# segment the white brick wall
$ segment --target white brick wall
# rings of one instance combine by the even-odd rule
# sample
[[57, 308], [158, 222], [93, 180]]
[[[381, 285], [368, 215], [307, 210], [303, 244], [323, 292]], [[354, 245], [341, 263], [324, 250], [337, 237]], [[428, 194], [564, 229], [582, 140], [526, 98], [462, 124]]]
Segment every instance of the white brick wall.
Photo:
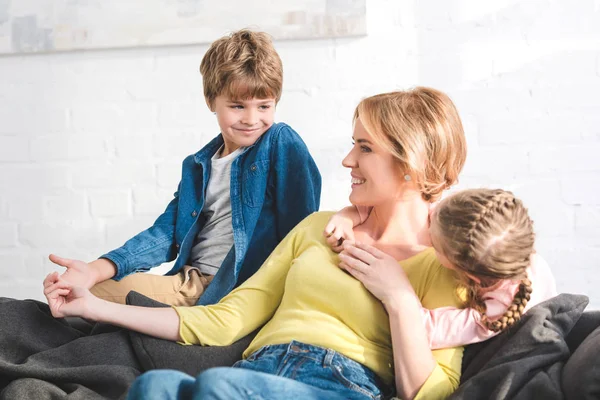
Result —
[[[348, 174], [339, 163], [350, 145], [352, 111], [359, 100], [369, 94], [417, 85], [429, 85], [448, 92], [455, 101], [464, 120], [469, 146], [469, 156], [460, 187], [497, 186], [513, 189], [530, 207], [538, 233], [538, 249], [554, 269], [560, 290], [589, 294], [593, 306], [600, 309], [600, 296], [596, 289], [600, 280], [600, 186], [600, 2], [593, 0], [572, 1], [548, 0], [482, 2], [475, 0], [368, 0], [368, 37], [276, 42], [285, 66], [285, 88], [277, 118], [290, 124], [302, 134], [320, 167], [324, 181], [322, 209], [337, 209], [347, 203]], [[46, 257], [51, 251], [64, 256], [91, 259], [113, 248], [154, 221], [176, 189], [182, 158], [198, 149], [217, 133], [217, 124], [204, 103], [198, 66], [207, 45], [178, 47], [146, 48], [0, 57], [0, 263], [0, 296], [41, 298], [41, 280], [52, 267]]]

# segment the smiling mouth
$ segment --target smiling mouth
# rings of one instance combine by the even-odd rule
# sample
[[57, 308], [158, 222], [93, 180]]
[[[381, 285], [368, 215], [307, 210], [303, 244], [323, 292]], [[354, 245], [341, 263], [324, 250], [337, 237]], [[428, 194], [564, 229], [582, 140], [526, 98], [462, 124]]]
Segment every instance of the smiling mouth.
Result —
[[362, 179], [353, 178], [352, 177], [351, 182], [353, 185], [358, 185], [362, 184], [366, 182], [366, 180]]

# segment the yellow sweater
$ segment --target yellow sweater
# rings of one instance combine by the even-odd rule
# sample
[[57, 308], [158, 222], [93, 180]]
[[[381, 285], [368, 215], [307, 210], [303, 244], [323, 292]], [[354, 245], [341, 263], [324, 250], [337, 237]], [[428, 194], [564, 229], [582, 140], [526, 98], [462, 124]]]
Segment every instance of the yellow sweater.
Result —
[[[368, 292], [361, 283], [338, 267], [339, 259], [324, 241], [322, 232], [332, 212], [319, 212], [309, 216], [291, 231], [277, 247], [256, 274], [216, 304], [210, 306], [174, 307], [180, 318], [180, 334], [184, 344], [195, 344], [219, 346], [229, 345], [265, 324], [244, 353], [244, 358], [266, 345], [289, 343], [293, 340], [332, 349], [370, 368], [388, 384], [393, 384], [393, 355], [388, 317], [382, 303]], [[451, 272], [442, 266], [436, 258], [433, 249], [428, 249], [406, 260], [401, 263], [424, 307], [460, 306]], [[446, 398], [459, 384], [463, 347], [432, 351], [438, 365], [421, 389], [417, 398], [436, 399]]]

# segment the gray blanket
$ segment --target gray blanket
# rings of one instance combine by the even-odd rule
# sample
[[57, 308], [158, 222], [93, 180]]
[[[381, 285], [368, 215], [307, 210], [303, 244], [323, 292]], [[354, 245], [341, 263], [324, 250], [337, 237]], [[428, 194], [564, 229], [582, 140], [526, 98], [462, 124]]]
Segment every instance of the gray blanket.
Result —
[[[149, 369], [164, 368], [181, 370], [193, 376], [210, 367], [231, 365], [241, 357], [253, 334], [226, 348], [216, 347], [184, 346], [102, 324], [90, 324], [82, 320], [57, 320], [50, 315], [47, 305], [33, 300], [21, 301], [0, 298], [0, 399], [117, 399], [125, 397], [129, 386], [139, 374]], [[533, 399], [564, 399], [561, 378], [580, 373], [563, 374], [564, 364], [586, 336], [600, 325], [600, 314], [582, 313], [587, 303], [587, 297], [563, 294], [535, 307], [512, 329], [487, 342], [471, 346], [464, 353], [462, 384], [450, 399]], [[161, 305], [132, 292], [127, 300], [130, 304], [153, 306]], [[591, 342], [582, 358], [599, 346]], [[577, 364], [572, 370], [579, 371]]]
[[[153, 338], [104, 324], [92, 324], [80, 319], [65, 320], [52, 317], [46, 304], [32, 300], [17, 300], [0, 298], [0, 399], [15, 400], [86, 399], [125, 399], [128, 388], [137, 376], [148, 369], [161, 368], [179, 369], [194, 375], [209, 367], [230, 365], [239, 359], [252, 337], [246, 338], [228, 347], [183, 346], [176, 343]], [[161, 305], [133, 292], [128, 299], [134, 304], [148, 306]]]
[[469, 346], [465, 351], [463, 365], [462, 382], [458, 389], [450, 398], [454, 400], [463, 399], [564, 399], [563, 367], [570, 357], [572, 352], [589, 332], [600, 324], [600, 320], [596, 318], [585, 318], [579, 326], [578, 323], [588, 302], [588, 297], [579, 295], [562, 294], [531, 309], [518, 324], [508, 331], [486, 342]]

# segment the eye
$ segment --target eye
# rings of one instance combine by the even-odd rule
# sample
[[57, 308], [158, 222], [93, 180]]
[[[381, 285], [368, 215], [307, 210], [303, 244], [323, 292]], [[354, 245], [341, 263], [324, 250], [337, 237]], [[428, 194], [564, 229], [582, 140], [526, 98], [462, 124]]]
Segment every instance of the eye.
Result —
[[261, 105], [259, 108], [263, 110], [266, 110], [271, 108], [271, 105]]
[[234, 104], [236, 105], [231, 105], [230, 108], [238, 110], [241, 109], [243, 109], [243, 106], [238, 104]]
[[368, 153], [372, 152], [371, 148], [367, 147], [369, 146], [362, 145], [360, 148], [362, 153]]

